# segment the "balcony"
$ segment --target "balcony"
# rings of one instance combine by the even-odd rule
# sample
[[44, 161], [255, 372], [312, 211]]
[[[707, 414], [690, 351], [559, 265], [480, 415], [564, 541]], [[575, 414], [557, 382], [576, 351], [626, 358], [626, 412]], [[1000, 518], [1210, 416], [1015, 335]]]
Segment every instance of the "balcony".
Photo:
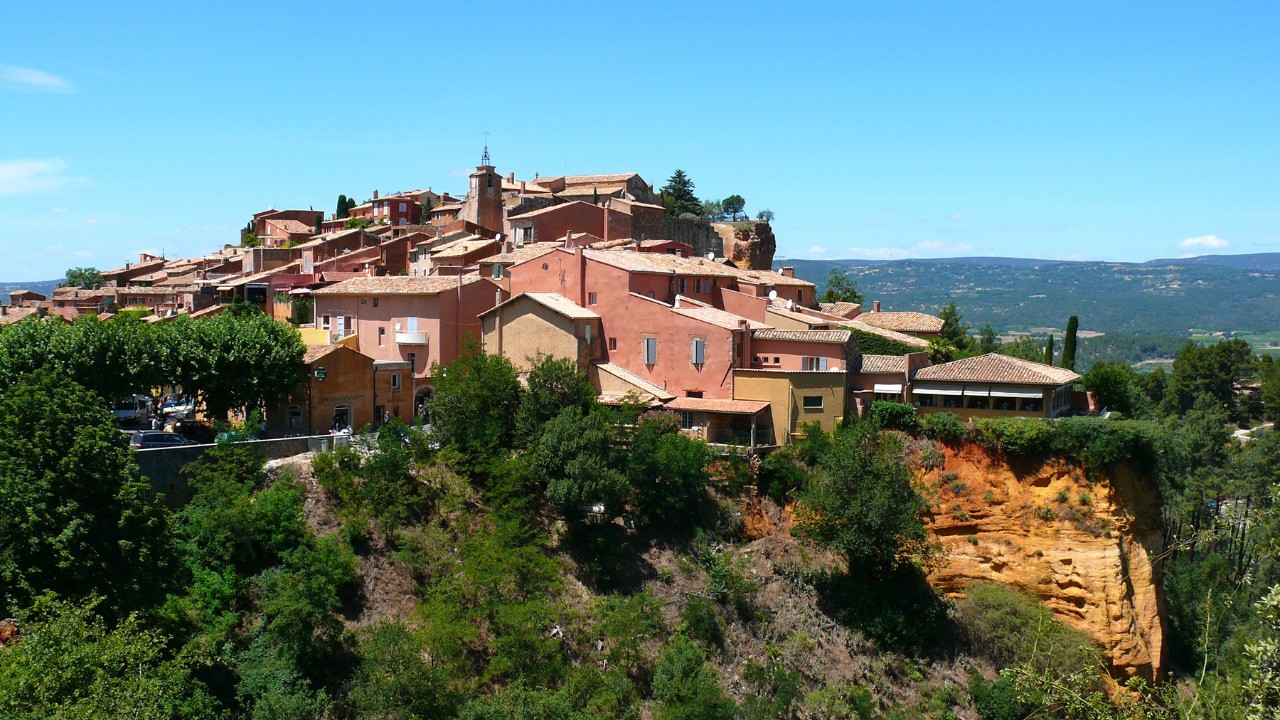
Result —
[[395, 334], [395, 343], [402, 345], [425, 345], [428, 341], [428, 333], [424, 331], [408, 331], [404, 332], [398, 331]]

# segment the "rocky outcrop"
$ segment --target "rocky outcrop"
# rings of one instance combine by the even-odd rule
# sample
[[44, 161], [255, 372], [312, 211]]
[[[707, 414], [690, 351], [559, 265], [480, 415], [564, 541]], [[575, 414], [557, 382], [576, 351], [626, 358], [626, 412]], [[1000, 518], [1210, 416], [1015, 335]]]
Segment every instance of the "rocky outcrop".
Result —
[[1037, 596], [1060, 620], [1089, 634], [1102, 646], [1116, 677], [1140, 676], [1149, 679], [1161, 676], [1165, 648], [1160, 570], [1151, 560], [1160, 550], [1160, 497], [1152, 482], [1123, 467], [1088, 481], [1080, 467], [1058, 460], [1030, 467], [1014, 466], [974, 445], [945, 451], [945, 466], [922, 475], [921, 482], [934, 507], [930, 526], [945, 548], [945, 564], [931, 572], [930, 579], [941, 592], [962, 596], [966, 586], [977, 579], [1003, 582]]
[[771, 270], [776, 247], [776, 241], [769, 223], [761, 221], [744, 221], [735, 223], [713, 223], [712, 226], [723, 240], [724, 255], [740, 268], [744, 269]]

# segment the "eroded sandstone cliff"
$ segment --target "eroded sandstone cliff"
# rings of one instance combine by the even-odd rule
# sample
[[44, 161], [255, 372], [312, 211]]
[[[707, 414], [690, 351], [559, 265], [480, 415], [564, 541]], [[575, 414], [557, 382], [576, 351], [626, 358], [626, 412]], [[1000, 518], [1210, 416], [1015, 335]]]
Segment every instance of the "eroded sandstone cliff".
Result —
[[1159, 569], [1152, 561], [1160, 545], [1160, 497], [1152, 482], [1123, 467], [1087, 480], [1081, 468], [1060, 460], [1024, 465], [1009, 463], [974, 445], [945, 450], [944, 466], [928, 471], [919, 479], [935, 508], [929, 525], [945, 547], [945, 562], [929, 576], [939, 591], [958, 596], [975, 579], [1003, 582], [1038, 596], [1061, 620], [1091, 635], [1103, 647], [1115, 676], [1159, 677], [1165, 647]]
[[770, 223], [762, 221], [744, 221], [731, 223], [713, 223], [712, 227], [722, 237], [725, 256], [739, 268], [746, 269], [767, 270], [771, 269], [776, 247], [776, 242]]

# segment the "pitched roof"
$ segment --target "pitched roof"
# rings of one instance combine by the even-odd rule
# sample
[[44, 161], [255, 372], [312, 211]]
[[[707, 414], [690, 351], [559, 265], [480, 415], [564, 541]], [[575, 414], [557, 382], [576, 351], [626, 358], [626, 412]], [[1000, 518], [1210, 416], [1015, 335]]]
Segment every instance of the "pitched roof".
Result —
[[848, 319], [857, 316], [861, 310], [861, 304], [841, 301], [840, 301], [832, 303], [819, 303], [819, 308], [823, 312]]
[[608, 374], [628, 384], [649, 395], [663, 401], [671, 400], [675, 397], [672, 393], [653, 383], [613, 363], [599, 363], [594, 366], [599, 371]]
[[536, 302], [570, 319], [599, 319], [599, 315], [593, 311], [582, 307], [576, 303], [557, 293], [539, 292], [526, 292], [515, 296], [481, 313], [481, 317], [488, 315], [523, 298]]
[[852, 333], [848, 330], [792, 330], [770, 329], [760, 329], [753, 332], [752, 337], [756, 340], [771, 340], [845, 344], [849, 341]]
[[798, 278], [786, 276], [776, 272], [763, 270], [747, 270], [732, 268], [744, 281], [759, 284], [766, 284], [780, 286], [817, 287], [812, 283]]
[[562, 177], [566, 185], [577, 185], [593, 183], [624, 183], [634, 177], [638, 177], [638, 173], [616, 173], [614, 174], [582, 175], [566, 176]]
[[773, 304], [766, 306], [766, 317], [771, 313], [786, 318], [803, 323], [811, 327], [815, 326], [828, 325], [832, 324], [836, 321], [833, 321], [789, 310]]
[[557, 195], [578, 197], [596, 194], [603, 196], [624, 191], [626, 186], [622, 184], [570, 184], [563, 190], [556, 193]]
[[682, 306], [671, 309], [674, 314], [694, 319], [729, 330], [738, 330], [744, 320], [747, 324], [749, 329], [768, 328], [768, 325], [742, 317], [726, 311], [710, 307], [700, 306]]
[[578, 205], [600, 209], [598, 207], [589, 203], [581, 201], [573, 201], [566, 203], [558, 204], [536, 209], [510, 218], [512, 220], [525, 219], [562, 210]]
[[435, 248], [429, 251], [432, 259], [451, 258], [458, 258], [463, 257], [479, 250], [497, 246], [494, 240], [472, 236], [473, 239], [460, 239]]
[[539, 242], [529, 244], [519, 248], [515, 248], [511, 251], [497, 254], [479, 260], [478, 263], [491, 263], [514, 264], [546, 254], [562, 246], [559, 242]]
[[583, 251], [588, 258], [629, 271], [656, 274], [691, 276], [738, 277], [737, 272], [732, 268], [700, 258], [686, 258], [675, 255], [659, 253], [645, 253], [623, 250], [609, 250], [587, 249]]
[[302, 234], [311, 235], [314, 230], [314, 226], [309, 226], [299, 221], [290, 219], [288, 220], [281, 220], [268, 218], [265, 222], [278, 226], [285, 232], [289, 234]]
[[923, 368], [916, 373], [916, 380], [1047, 385], [1063, 385], [1080, 379], [1080, 375], [1070, 370], [994, 353], [953, 361]]
[[851, 372], [869, 374], [904, 373], [906, 368], [903, 356], [894, 355], [881, 355], [865, 354], [860, 356], [852, 363]]
[[671, 409], [686, 411], [753, 415], [767, 409], [771, 404], [767, 401], [698, 398], [680, 397], [673, 400], [665, 406]]
[[308, 346], [303, 357], [303, 363], [308, 364], [326, 356], [339, 348], [344, 346], [333, 344]]
[[914, 347], [927, 348], [928, 342], [920, 338], [862, 322], [856, 318], [844, 322], [843, 326], [851, 329], [876, 335]]
[[315, 291], [315, 295], [362, 295], [369, 294], [392, 295], [434, 295], [476, 282], [481, 282], [482, 278], [473, 275], [448, 277], [432, 276], [419, 277], [413, 276], [389, 276], [352, 278]]
[[938, 317], [923, 313], [910, 311], [888, 312], [873, 312], [857, 314], [857, 319], [870, 325], [901, 332], [941, 332], [943, 325], [943, 320]]

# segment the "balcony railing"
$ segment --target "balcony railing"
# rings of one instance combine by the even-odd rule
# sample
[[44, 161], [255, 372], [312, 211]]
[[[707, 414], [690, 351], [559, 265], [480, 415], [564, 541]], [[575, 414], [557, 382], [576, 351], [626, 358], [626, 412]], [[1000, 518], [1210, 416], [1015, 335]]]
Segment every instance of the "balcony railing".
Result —
[[395, 340], [397, 344], [410, 345], [422, 345], [427, 344], [428, 338], [427, 332], [423, 331], [408, 331], [404, 332], [395, 332]]

